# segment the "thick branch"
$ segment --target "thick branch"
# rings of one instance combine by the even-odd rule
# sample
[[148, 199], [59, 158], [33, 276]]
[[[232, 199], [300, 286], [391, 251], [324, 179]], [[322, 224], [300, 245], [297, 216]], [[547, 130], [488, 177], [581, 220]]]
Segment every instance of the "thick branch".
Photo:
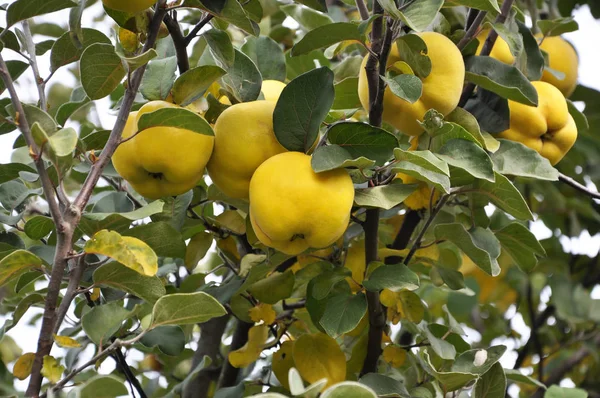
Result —
[[[498, 37], [498, 33], [493, 29], [491, 29], [487, 37], [481, 52], [479, 55], [482, 56], [487, 56], [490, 54], [493, 47]], [[496, 18], [495, 22], [499, 24], [503, 24], [508, 17], [514, 0], [505, 0], [501, 8], [501, 12]], [[469, 82], [464, 88], [459, 103], [458, 107], [464, 107], [468, 100], [474, 92], [475, 88], [475, 84]]]
[[365, 2], [363, 1], [365, 0], [355, 0], [356, 5], [362, 20], [367, 20], [369, 17], [369, 12]]
[[183, 398], [207, 397], [212, 382], [216, 382], [219, 376], [219, 369], [216, 365], [220, 350], [222, 336], [224, 333], [230, 315], [226, 315], [221, 317], [212, 319], [200, 325], [201, 334], [198, 342], [198, 346], [194, 354], [192, 365], [192, 370], [201, 362], [204, 356], [208, 356], [212, 361], [210, 367], [202, 369], [194, 379], [188, 383], [183, 393]]
[[187, 44], [175, 15], [172, 18], [169, 14], [165, 14], [164, 18], [164, 22], [167, 27], [173, 41], [175, 47], [179, 70], [180, 74], [182, 74], [188, 70], [189, 70], [189, 61], [187, 51]]
[[589, 189], [572, 178], [562, 173], [559, 173], [559, 181], [560, 181], [569, 185], [575, 189], [576, 189], [595, 199], [600, 199], [600, 193], [589, 190]]
[[[248, 342], [248, 333], [253, 324], [238, 320], [233, 336], [230, 351], [234, 351], [243, 347]], [[234, 367], [227, 358], [223, 366], [219, 380], [219, 388], [235, 386], [240, 370], [241, 369]]]
[[[420, 216], [418, 211], [413, 210], [409, 210], [405, 215], [402, 225], [393, 243], [388, 247], [396, 250], [402, 250], [407, 247], [411, 237], [415, 230], [421, 220], [421, 216]], [[385, 264], [392, 264], [400, 262], [402, 259], [399, 257], [394, 256], [390, 256], [385, 259]]]
[[61, 325], [65, 317], [72, 302], [76, 296], [85, 268], [85, 256], [81, 256], [71, 271], [69, 278], [69, 283], [58, 310], [57, 313], [53, 334], [58, 334]]

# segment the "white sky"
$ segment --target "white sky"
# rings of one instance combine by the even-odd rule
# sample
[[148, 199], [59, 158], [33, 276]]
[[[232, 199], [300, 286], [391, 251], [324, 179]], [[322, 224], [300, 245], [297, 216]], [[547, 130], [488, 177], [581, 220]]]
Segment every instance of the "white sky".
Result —
[[[595, 49], [598, 45], [591, 40], [600, 38], [600, 23], [593, 18], [586, 6], [575, 12], [575, 17], [581, 30], [564, 35], [576, 48], [580, 58], [579, 80], [581, 84], [600, 90], [600, 53]], [[18, 325], [8, 333], [23, 349], [23, 352], [35, 352], [38, 329], [27, 325], [28, 318], [41, 310], [32, 309], [28, 312]], [[600, 248], [600, 236], [590, 237], [586, 230], [579, 238], [571, 239], [565, 238], [561, 240], [564, 246], [573, 252], [595, 256]], [[18, 81], [18, 91], [22, 100], [26, 102], [35, 102], [37, 93], [33, 86], [33, 80], [30, 69]], [[0, 163], [9, 163], [11, 157], [12, 145], [19, 133], [14, 132], [9, 134], [0, 135]], [[96, 104], [104, 128], [110, 128], [115, 119], [114, 115], [108, 111], [108, 100], [100, 100]], [[94, 15], [102, 12], [97, 4], [92, 13], [88, 12], [84, 18], [83, 26], [92, 27], [101, 30], [107, 35], [111, 35], [110, 27], [102, 26], [92, 22]], [[512, 326], [522, 334], [522, 343], [528, 339], [529, 332], [519, 313], [515, 315], [513, 310]], [[67, 85], [74, 85], [76, 81], [66, 68], [62, 68], [53, 78], [51, 82], [60, 82]], [[504, 356], [501, 361], [504, 366], [512, 368], [516, 355], [514, 351], [510, 351], [514, 346], [513, 341], [501, 341], [493, 343], [506, 344], [510, 350]], [[534, 222], [533, 228], [534, 233], [541, 239], [549, 237], [551, 233], [541, 222]], [[42, 77], [47, 76], [50, 68], [47, 55], [39, 58], [40, 64], [40, 72]], [[45, 18], [54, 21], [68, 21], [68, 12], [62, 11]], [[478, 333], [473, 330], [468, 330], [469, 334], [468, 338], [475, 341], [479, 339]], [[113, 368], [111, 360], [107, 360], [103, 370], [108, 372]], [[27, 382], [17, 382], [18, 388], [25, 390]], [[595, 298], [600, 298], [600, 289], [595, 289], [594, 294]], [[17, 57], [2, 55], [9, 59], [19, 59]], [[549, 298], [546, 292], [544, 302]], [[7, 97], [6, 91], [1, 97]], [[61, 348], [54, 348], [55, 353]], [[10, 50], [3, 53], [12, 53]], [[137, 359], [141, 358], [136, 354]], [[0, 322], [3, 322], [2, 316]]]

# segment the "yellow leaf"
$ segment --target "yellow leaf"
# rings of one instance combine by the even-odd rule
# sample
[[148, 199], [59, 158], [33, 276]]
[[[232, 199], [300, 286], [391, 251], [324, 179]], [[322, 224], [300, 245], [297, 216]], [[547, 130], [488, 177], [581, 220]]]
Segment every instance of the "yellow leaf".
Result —
[[49, 380], [53, 384], [57, 383], [60, 380], [65, 368], [64, 366], [60, 365], [58, 361], [53, 357], [48, 355], [43, 357], [43, 365], [42, 369], [41, 374]]
[[263, 349], [263, 347], [268, 337], [269, 328], [265, 325], [251, 327], [248, 333], [248, 341], [244, 346], [237, 350], [229, 353], [229, 361], [233, 367], [240, 368], [247, 367], [258, 359]]
[[110, 257], [141, 274], [150, 276], [154, 276], [158, 269], [158, 259], [155, 253], [145, 242], [133, 237], [125, 237], [114, 231], [102, 230], [95, 234], [86, 244], [84, 250], [87, 253], [91, 253], [103, 255]]
[[266, 325], [270, 325], [274, 323], [276, 318], [277, 313], [273, 310], [272, 305], [261, 303], [256, 306], [252, 308], [248, 311], [250, 317], [252, 321], [257, 323], [262, 321]]
[[80, 343], [74, 339], [71, 338], [67, 336], [62, 336], [54, 334], [54, 339], [58, 346], [64, 348], [74, 348], [81, 347]]
[[17, 359], [13, 369], [13, 375], [20, 380], [25, 380], [31, 373], [33, 362], [35, 358], [35, 353], [25, 353]]
[[25, 250], [16, 250], [0, 260], [0, 285], [3, 285], [13, 277], [22, 273], [30, 268], [42, 266], [42, 261], [39, 257]]
[[404, 290], [397, 292], [393, 292], [385, 288], [380, 294], [380, 300], [383, 305], [387, 307], [387, 319], [395, 325], [403, 318], [415, 323], [419, 323], [423, 318], [425, 309], [418, 295], [408, 290]]
[[347, 364], [347, 371], [349, 380], [356, 379], [356, 374], [360, 372], [367, 354], [368, 342], [368, 334], [363, 334], [354, 345], [351, 352], [351, 356]]
[[290, 368], [294, 367], [293, 351], [294, 341], [289, 340], [284, 342], [283, 342], [279, 350], [273, 354], [272, 369], [275, 375], [280, 382], [282, 386], [289, 390], [289, 382], [288, 375]]
[[301, 336], [294, 344], [293, 354], [295, 366], [298, 370], [303, 379], [310, 383], [313, 383], [323, 378], [328, 378], [327, 384], [324, 388], [345, 380], [346, 372], [346, 359], [344, 354], [335, 340], [326, 334], [320, 333], [315, 334], [306, 334]]
[[398, 346], [393, 345], [389, 345], [384, 348], [383, 353], [383, 357], [384, 361], [388, 363], [393, 367], [397, 368], [401, 366], [405, 363], [406, 359], [406, 351]]
[[92, 292], [90, 296], [90, 299], [93, 301], [95, 301], [99, 299], [100, 297], [100, 288], [93, 288]]

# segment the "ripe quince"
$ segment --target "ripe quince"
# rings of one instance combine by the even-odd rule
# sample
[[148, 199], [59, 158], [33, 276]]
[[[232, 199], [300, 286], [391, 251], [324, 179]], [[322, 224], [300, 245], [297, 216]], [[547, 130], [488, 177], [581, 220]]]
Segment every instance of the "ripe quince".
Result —
[[250, 180], [257, 167], [269, 158], [277, 154], [287, 151], [277, 140], [273, 128], [273, 113], [280, 94], [286, 84], [276, 81], [268, 80], [263, 82], [262, 90], [265, 100], [234, 104], [226, 109], [218, 118], [214, 126], [215, 140], [215, 148], [207, 167], [209, 175], [214, 183], [227, 195], [233, 198], [248, 199], [248, 193]]
[[115, 10], [122, 11], [130, 13], [138, 13], [148, 8], [153, 6], [156, 2], [156, 0], [102, 0], [103, 4], [107, 7]]
[[556, 36], [554, 37], [546, 37], [539, 47], [548, 54], [549, 68], [562, 73], [565, 75], [563, 79], [559, 79], [547, 70], [544, 70], [541, 80], [550, 83], [556, 87], [567, 97], [571, 96], [577, 85], [579, 61], [577, 53], [571, 44], [561, 37]]
[[[515, 58], [511, 52], [508, 44], [507, 44], [499, 35], [489, 55], [491, 57], [497, 60], [506, 64], [511, 65], [515, 62]], [[486, 39], [490, 31], [489, 29], [483, 29], [477, 36], [479, 43], [476, 53], [476, 56], [480, 54], [483, 48]]]
[[316, 174], [311, 167], [311, 156], [298, 152], [284, 152], [269, 158], [256, 169], [250, 183], [250, 218], [254, 231], [261, 242], [286, 254], [297, 255], [309, 248], [324, 248], [331, 245], [342, 236], [348, 225], [354, 198], [354, 188], [351, 178], [344, 170], [338, 169]]
[[542, 156], [548, 159], [553, 166], [562, 159], [575, 143], [577, 136], [577, 129], [574, 119], [569, 113], [567, 103], [561, 91], [549, 83], [537, 81], [532, 83], [538, 94], [538, 106], [530, 106], [509, 100], [510, 118], [510, 128], [501, 133], [498, 137], [520, 142], [532, 149], [536, 150]]
[[132, 138], [122, 143], [117, 149], [112, 158], [113, 164], [118, 173], [142, 196], [152, 199], [157, 199], [162, 197], [179, 195], [192, 189], [201, 179], [213, 149], [214, 137], [201, 134], [186, 129], [171, 127], [155, 127], [147, 129], [137, 134], [137, 122], [143, 114], [169, 107], [174, 108], [179, 106], [165, 101], [153, 101], [146, 104], [138, 111], [130, 114], [122, 136], [123, 139]]
[[[421, 79], [423, 84], [421, 97], [413, 104], [394, 95], [388, 86], [385, 90], [383, 102], [383, 120], [392, 125], [399, 130], [409, 135], [414, 136], [422, 134], [424, 130], [420, 124], [426, 112], [432, 108], [445, 115], [449, 114], [458, 104], [462, 92], [465, 75], [465, 66], [460, 51], [452, 41], [443, 35], [435, 32], [424, 32], [418, 34], [423, 40], [427, 46], [427, 52], [432, 64], [431, 73], [426, 77]], [[369, 110], [369, 92], [365, 67], [368, 55], [363, 61], [360, 71], [358, 92], [361, 103], [365, 109]], [[388, 67], [399, 61], [403, 61], [405, 56], [399, 53], [398, 47], [393, 45], [387, 63]]]

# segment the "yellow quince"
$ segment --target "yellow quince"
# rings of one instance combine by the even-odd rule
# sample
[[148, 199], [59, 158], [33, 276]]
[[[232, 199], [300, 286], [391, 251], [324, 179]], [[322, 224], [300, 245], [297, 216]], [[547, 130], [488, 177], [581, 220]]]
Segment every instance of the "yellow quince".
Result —
[[[422, 95], [415, 103], [411, 103], [394, 95], [388, 86], [385, 90], [383, 101], [383, 120], [387, 122], [404, 133], [413, 136], [422, 134], [424, 130], [420, 124], [426, 112], [432, 108], [445, 115], [449, 114], [458, 104], [462, 91], [465, 75], [465, 66], [460, 51], [452, 41], [442, 34], [431, 32], [424, 32], [418, 34], [427, 46], [427, 54], [431, 61], [431, 73], [426, 77], [422, 79]], [[360, 71], [358, 92], [361, 103], [365, 109], [369, 110], [369, 92], [365, 67], [368, 55], [363, 61]], [[399, 52], [397, 46], [393, 46], [387, 62], [388, 68], [397, 62], [405, 60], [405, 56]]]
[[214, 142], [214, 137], [197, 133], [190, 130], [173, 127], [152, 127], [137, 134], [137, 122], [142, 115], [164, 108], [177, 108], [177, 105], [163, 101], [152, 101], [143, 106], [138, 112], [132, 112], [129, 116], [121, 139], [129, 139], [120, 144], [112, 158], [113, 164], [118, 173], [142, 196], [152, 199], [183, 194], [193, 188], [199, 182], [203, 175], [205, 167], [212, 153]]
[[577, 136], [577, 129], [574, 119], [569, 113], [567, 103], [561, 91], [549, 83], [537, 81], [532, 83], [538, 94], [538, 106], [530, 106], [509, 100], [510, 118], [510, 128], [501, 133], [498, 137], [520, 142], [532, 149], [536, 150], [542, 156], [548, 159], [553, 166], [562, 159], [575, 143]]
[[571, 96], [577, 85], [579, 61], [578, 56], [574, 48], [571, 44], [561, 37], [557, 36], [553, 37], [546, 37], [539, 47], [548, 54], [549, 68], [562, 73], [565, 75], [563, 79], [559, 79], [547, 70], [544, 70], [541, 80], [550, 83], [556, 87], [567, 97]]
[[311, 169], [311, 156], [297, 152], [284, 152], [269, 158], [257, 168], [250, 182], [249, 196], [250, 200], [250, 218], [254, 231], [261, 242], [286, 254], [297, 255], [309, 248], [324, 248], [332, 244], [343, 235], [347, 227], [354, 198], [354, 187], [350, 177], [342, 168], [317, 174]]

